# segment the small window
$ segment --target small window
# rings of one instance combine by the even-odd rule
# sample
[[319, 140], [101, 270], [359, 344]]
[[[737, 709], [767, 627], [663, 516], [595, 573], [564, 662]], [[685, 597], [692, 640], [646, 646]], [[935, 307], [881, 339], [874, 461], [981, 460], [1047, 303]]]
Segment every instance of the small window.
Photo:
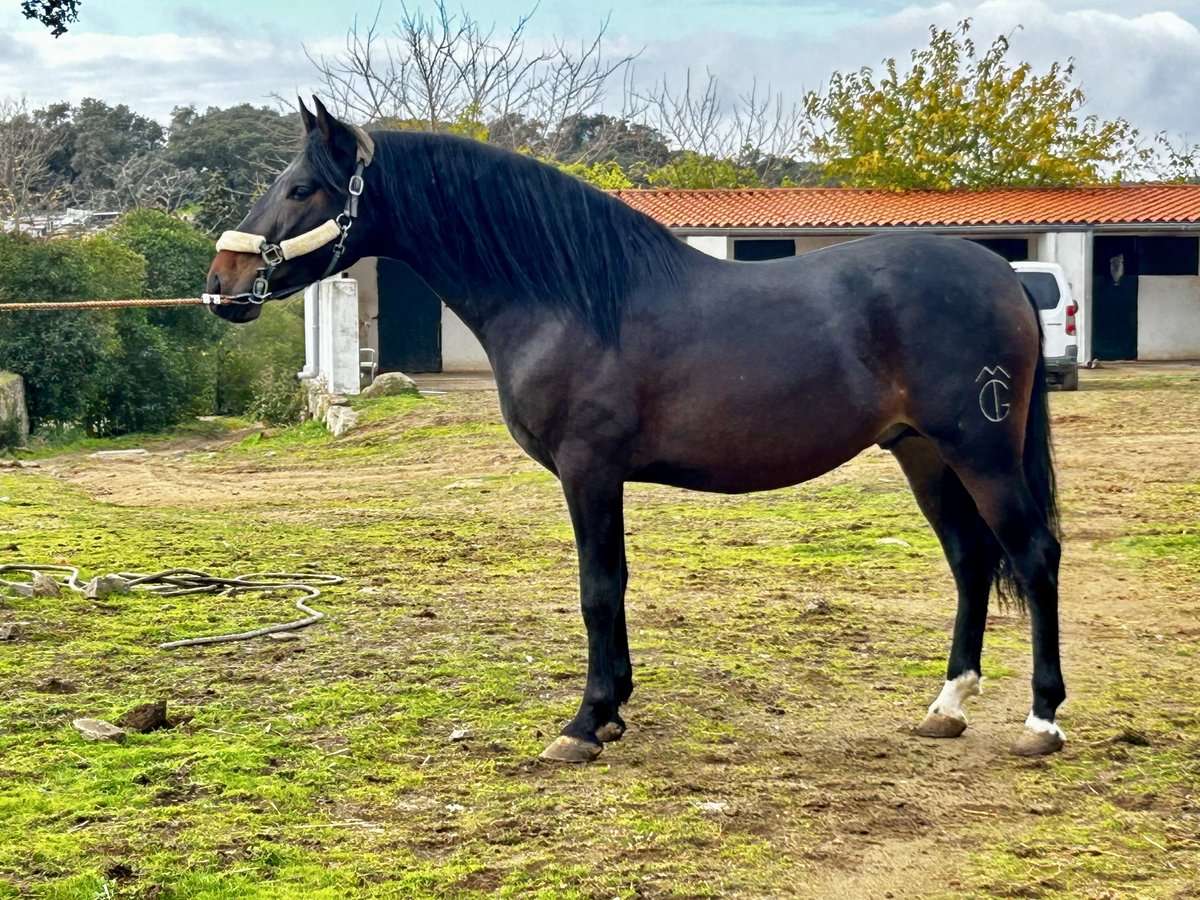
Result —
[[763, 261], [795, 256], [796, 252], [795, 241], [791, 239], [778, 239], [758, 240], [747, 239], [734, 241], [734, 259], [744, 261]]
[[1139, 259], [1138, 274], [1142, 276], [1172, 276], [1185, 275], [1195, 276], [1200, 274], [1200, 242], [1194, 237], [1174, 236], [1139, 237], [1137, 242]]
[[1029, 259], [1029, 241], [1025, 238], [979, 238], [970, 240], [1001, 256], [1009, 262], [1024, 261]]
[[1051, 310], [1058, 307], [1060, 300], [1060, 293], [1057, 280], [1053, 274], [1046, 272], [1019, 272], [1019, 277], [1033, 298], [1039, 310]]

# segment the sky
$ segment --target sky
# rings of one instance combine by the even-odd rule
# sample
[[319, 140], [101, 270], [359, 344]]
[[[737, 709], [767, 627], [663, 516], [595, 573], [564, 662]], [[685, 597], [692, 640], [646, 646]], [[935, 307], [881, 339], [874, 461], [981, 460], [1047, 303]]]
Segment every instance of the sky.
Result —
[[[1044, 69], [1051, 61], [1075, 58], [1075, 79], [1090, 99], [1085, 111], [1106, 118], [1125, 117], [1142, 131], [1200, 140], [1200, 0], [950, 0], [927, 4], [890, 0], [867, 0], [853, 4], [828, 0], [619, 0], [597, 3], [542, 0], [533, 13], [527, 32], [533, 42], [589, 37], [607, 17], [606, 52], [615, 56], [636, 52], [635, 75], [641, 81], [682, 81], [686, 73], [711, 71], [732, 94], [756, 80], [797, 101], [805, 90], [820, 89], [831, 71], [878, 65], [886, 57], [907, 58], [910, 49], [927, 44], [930, 25], [949, 26], [970, 16], [973, 36], [983, 45], [1000, 33], [1012, 35], [1012, 56]], [[401, 16], [401, 3], [384, 0], [219, 0], [174, 3], [167, 0], [82, 0], [80, 21], [57, 40], [42, 25], [21, 17], [18, 0], [0, 0], [0, 98], [25, 98], [32, 106], [92, 96], [167, 122], [172, 107], [270, 103], [272, 95], [310, 94], [319, 86], [307, 54], [337, 53], [355, 16], [364, 24], [380, 13], [380, 23], [390, 25]], [[504, 31], [534, 7], [534, 0], [468, 0], [464, 5], [475, 18]], [[429, 4], [411, 0], [412, 9]]]

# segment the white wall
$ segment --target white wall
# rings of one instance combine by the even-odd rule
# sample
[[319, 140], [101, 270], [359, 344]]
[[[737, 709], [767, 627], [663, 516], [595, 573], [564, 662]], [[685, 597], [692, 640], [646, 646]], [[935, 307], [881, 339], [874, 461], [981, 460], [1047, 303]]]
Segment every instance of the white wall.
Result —
[[732, 241], [727, 235], [692, 235], [685, 238], [685, 242], [690, 246], [706, 254], [721, 259], [732, 259]]
[[441, 339], [442, 371], [449, 372], [460, 371], [491, 371], [490, 363], [482, 346], [476, 337], [453, 311], [443, 304], [442, 310]]
[[1091, 361], [1091, 326], [1093, 313], [1092, 294], [1092, 233], [1088, 231], [1050, 232], [1037, 235], [1034, 257], [1037, 261], [1056, 262], [1063, 268], [1079, 311], [1076, 315], [1079, 363]]
[[338, 275], [309, 286], [305, 291], [306, 361], [301, 377], [322, 379], [329, 394], [357, 394], [359, 390], [359, 317], [358, 284], [355, 280]]
[[1200, 359], [1200, 276], [1140, 276], [1138, 282], [1138, 359]]

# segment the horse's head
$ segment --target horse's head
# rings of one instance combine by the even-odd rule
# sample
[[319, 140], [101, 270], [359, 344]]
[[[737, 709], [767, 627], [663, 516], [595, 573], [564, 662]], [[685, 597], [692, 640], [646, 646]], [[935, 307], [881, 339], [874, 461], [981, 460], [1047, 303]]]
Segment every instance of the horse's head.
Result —
[[258, 317], [263, 301], [291, 294], [350, 265], [361, 257], [367, 223], [359, 215], [359, 196], [363, 190], [363, 169], [372, 162], [373, 142], [362, 130], [337, 121], [315, 97], [315, 115], [300, 101], [300, 111], [305, 130], [305, 148], [276, 179], [235, 231], [225, 232], [217, 242], [217, 254], [207, 275], [207, 297], [214, 313], [232, 322], [248, 322]]

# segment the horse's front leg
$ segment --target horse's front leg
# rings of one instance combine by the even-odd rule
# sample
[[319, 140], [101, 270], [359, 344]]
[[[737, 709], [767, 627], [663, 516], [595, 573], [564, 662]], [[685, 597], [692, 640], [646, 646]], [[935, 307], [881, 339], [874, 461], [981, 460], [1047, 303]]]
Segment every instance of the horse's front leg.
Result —
[[[616, 652], [614, 671], [614, 688], [616, 703], [618, 708], [629, 700], [633, 690], [632, 665], [629, 650], [624, 598], [627, 592], [628, 582], [628, 567], [623, 548], [622, 557], [622, 572], [621, 597], [614, 626], [614, 644]], [[620, 740], [626, 729], [625, 723], [618, 713], [614, 714], [608, 723], [597, 728], [597, 737], [603, 744]]]
[[568, 762], [588, 762], [600, 754], [604, 740], [616, 740], [625, 729], [617, 710], [632, 688], [625, 640], [618, 641], [618, 625], [624, 638], [623, 596], [625, 583], [622, 485], [621, 481], [605, 482], [589, 472], [577, 477], [563, 474], [563, 485], [573, 525], [578, 553], [581, 602], [588, 640], [588, 673], [582, 702], [576, 715], [541, 755], [546, 759]]

